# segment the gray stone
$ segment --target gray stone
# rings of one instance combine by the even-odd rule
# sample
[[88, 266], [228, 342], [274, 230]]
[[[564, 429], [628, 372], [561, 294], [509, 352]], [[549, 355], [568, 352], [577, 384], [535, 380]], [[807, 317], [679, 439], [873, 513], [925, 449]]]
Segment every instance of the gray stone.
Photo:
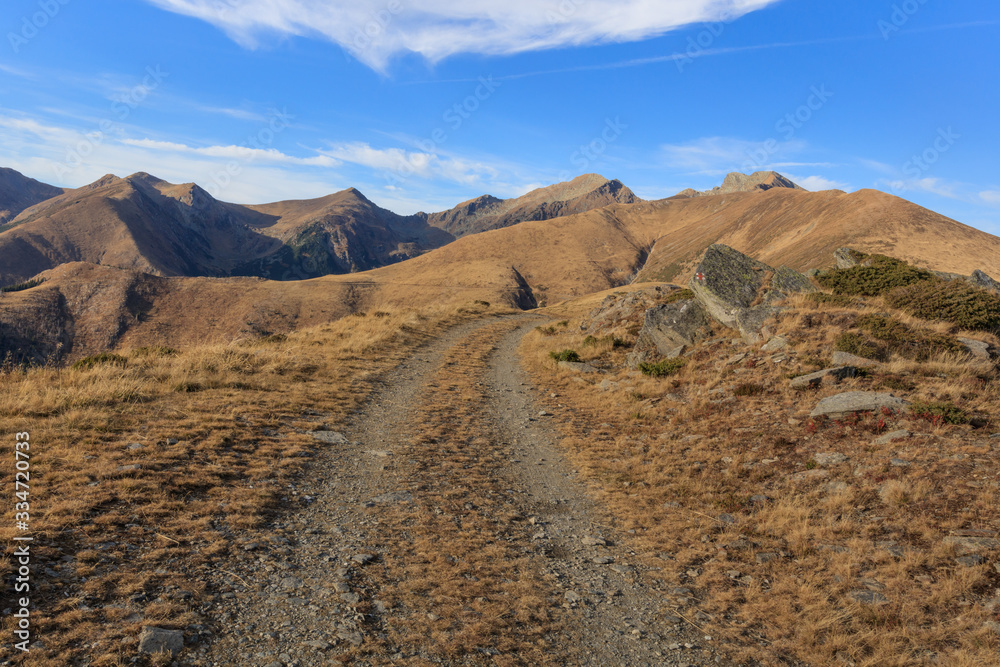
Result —
[[778, 335], [762, 346], [761, 350], [764, 352], [773, 352], [787, 347], [789, 343], [787, 339]]
[[1000, 283], [992, 278], [981, 270], [975, 270], [966, 280], [972, 285], [996, 292], [1000, 292]]
[[365, 565], [375, 560], [375, 556], [368, 554], [360, 553], [362, 554], [357, 554], [352, 557], [351, 560], [362, 565]]
[[843, 366], [839, 367], [826, 369], [792, 379], [790, 383], [790, 388], [800, 388], [817, 387], [826, 382], [830, 382], [838, 385], [843, 379], [856, 377], [858, 373], [858, 369], [851, 366]]
[[852, 268], [859, 265], [862, 258], [862, 254], [848, 247], [841, 247], [834, 252], [834, 258], [836, 261], [838, 269], [845, 269]]
[[578, 362], [560, 361], [557, 366], [562, 369], [580, 373], [599, 373], [603, 371], [589, 364]]
[[398, 491], [383, 494], [373, 499], [373, 502], [377, 504], [395, 504], [407, 502], [411, 502], [413, 498], [411, 491]]
[[708, 314], [698, 301], [690, 299], [650, 308], [645, 314], [643, 327], [640, 331], [636, 349], [655, 349], [659, 354], [668, 358], [678, 356], [682, 353], [685, 346], [693, 345], [708, 338], [711, 333], [711, 324]]
[[173, 658], [183, 649], [184, 641], [183, 630], [166, 629], [150, 626], [144, 626], [139, 638], [139, 651], [146, 654], [169, 653]]
[[895, 467], [908, 467], [912, 464], [908, 461], [903, 459], [895, 458], [890, 459], [890, 464]]
[[961, 337], [956, 338], [967, 350], [970, 355], [978, 359], [989, 360], [992, 358], [991, 347], [987, 342]]
[[727, 365], [734, 365], [744, 360], [749, 354], [745, 352], [733, 356], [727, 359], [725, 363]]
[[876, 445], [884, 445], [911, 437], [912, 433], [907, 430], [904, 429], [898, 430], [887, 433], [881, 436], [874, 441]]
[[846, 352], [838, 351], [834, 351], [832, 361], [835, 366], [852, 366], [862, 368], [878, 367], [880, 362], [855, 355]]
[[848, 457], [841, 453], [831, 452], [829, 453], [819, 453], [813, 456], [813, 460], [819, 465], [825, 466], [832, 465], [837, 465], [847, 461]]
[[606, 546], [607, 542], [602, 538], [598, 537], [587, 536], [587, 537], [582, 538], [581, 543], [586, 546]]
[[308, 433], [315, 439], [326, 444], [342, 445], [348, 443], [348, 439], [341, 433], [333, 431], [312, 431]]
[[614, 559], [612, 557], [602, 556], [604, 557], [599, 557], [592, 559], [593, 563], [601, 565], [607, 565], [613, 563]]
[[984, 531], [965, 530], [961, 531], [954, 531], [953, 535], [944, 538], [944, 543], [955, 545], [959, 555], [966, 555], [1000, 548], [1000, 539], [997, 539], [997, 534], [992, 531]]
[[974, 567], [983, 564], [985, 560], [983, 556], [976, 554], [972, 554], [956, 558], [956, 562], [961, 565], [967, 567]]
[[144, 449], [144, 445], [143, 445], [139, 443], [130, 443], [127, 447], [128, 450], [133, 451]]
[[896, 411], [901, 411], [909, 405], [907, 401], [887, 393], [855, 391], [838, 394], [822, 399], [812, 411], [809, 417], [825, 416], [835, 418], [858, 412], [873, 412], [886, 408]]
[[780, 554], [767, 552], [765, 553], [760, 553], [756, 554], [756, 562], [759, 564], [765, 564], [772, 561], [776, 560], [780, 558]]
[[744, 340], [750, 343], [759, 342], [765, 338], [764, 325], [778, 311], [771, 305], [776, 301], [796, 292], [816, 291], [808, 278], [786, 267], [775, 269], [727, 246], [720, 244], [713, 244], [707, 249], [690, 282], [689, 287], [710, 315], [725, 326], [740, 330]]
[[859, 589], [849, 592], [849, 597], [862, 604], [873, 605], [881, 604], [889, 602], [888, 598], [887, 598], [879, 592], [866, 589]]

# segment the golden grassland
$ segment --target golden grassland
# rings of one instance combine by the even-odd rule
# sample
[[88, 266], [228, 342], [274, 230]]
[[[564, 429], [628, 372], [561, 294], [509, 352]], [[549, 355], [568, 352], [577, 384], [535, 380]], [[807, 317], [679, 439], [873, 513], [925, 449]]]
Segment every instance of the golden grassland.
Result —
[[[982, 562], [955, 560], [965, 553], [946, 538], [961, 530], [1000, 531], [1000, 438], [989, 437], [1000, 430], [1000, 379], [994, 364], [941, 353], [919, 362], [897, 356], [864, 376], [809, 390], [791, 390], [789, 378], [828, 367], [836, 338], [862, 315], [887, 311], [916, 328], [941, 333], [949, 326], [924, 322], [887, 308], [877, 299], [837, 308], [795, 297], [780, 318], [778, 332], [789, 339], [788, 362], [773, 363], [775, 354], [732, 342], [737, 333], [719, 328], [717, 341], [697, 347], [677, 374], [655, 379], [624, 368], [627, 349], [615, 348], [610, 337], [588, 341], [578, 325], [605, 294], [598, 294], [550, 310], [567, 325], [540, 328], [526, 337], [521, 351], [537, 385], [557, 394], [563, 407], [549, 406], [559, 417], [565, 449], [607, 509], [621, 519], [673, 595], [676, 613], [729, 645], [733, 659], [744, 663], [878, 666], [923, 664], [984, 665], [1000, 663], [1000, 613], [1000, 559], [984, 550]], [[807, 415], [822, 397], [849, 390], [886, 390], [914, 402], [947, 403], [990, 420], [986, 429], [900, 412], [814, 422]], [[608, 372], [595, 380], [558, 368], [548, 353], [569, 349]], [[899, 429], [912, 431], [911, 438], [877, 445], [880, 435]], [[834, 452], [848, 457], [843, 463], [820, 465], [816, 455]], [[634, 341], [637, 323], [620, 332], [628, 342]], [[726, 362], [744, 350], [750, 354], [736, 364]], [[860, 602], [855, 596], [883, 601], [874, 605]], [[969, 337], [997, 341], [982, 332]]]
[[[30, 665], [61, 666], [86, 657], [94, 666], [125, 664], [135, 653], [141, 625], [180, 627], [200, 622], [192, 612], [202, 600], [198, 575], [224, 559], [233, 544], [267, 523], [294, 476], [308, 465], [318, 446], [308, 434], [319, 414], [331, 427], [338, 424], [368, 396], [373, 378], [396, 364], [418, 345], [453, 324], [491, 312], [482, 303], [469, 308], [413, 311], [404, 308], [361, 314], [291, 334], [181, 349], [139, 348], [72, 368], [5, 369], [0, 375], [0, 433], [4, 433], [3, 479], [14, 479], [14, 433], [31, 433], [31, 527], [34, 576], [32, 629], [45, 647], [31, 650]], [[0, 574], [7, 581], [13, 570], [14, 501], [6, 505], [0, 535], [4, 548]], [[5, 641], [0, 657], [28, 665]], [[10, 638], [14, 620], [7, 616], [0, 631]], [[137, 605], [143, 609], [142, 618], [132, 613]]]

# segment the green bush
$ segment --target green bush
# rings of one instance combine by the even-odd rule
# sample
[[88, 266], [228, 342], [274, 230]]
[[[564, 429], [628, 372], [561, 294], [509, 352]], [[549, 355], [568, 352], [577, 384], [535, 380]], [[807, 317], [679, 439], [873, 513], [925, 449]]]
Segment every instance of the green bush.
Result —
[[924, 419], [935, 424], [945, 423], [952, 424], [965, 424], [969, 422], [969, 416], [966, 411], [952, 403], [947, 402], [943, 403], [916, 401], [911, 404], [909, 408], [909, 414], [915, 417]]
[[40, 285], [45, 282], [43, 279], [35, 279], [0, 288], [0, 293], [9, 293], [27, 290]]
[[857, 326], [877, 340], [888, 344], [888, 348], [904, 357], [919, 360], [925, 360], [935, 353], [947, 352], [960, 354], [965, 352], [965, 347], [950, 335], [917, 331], [897, 319], [883, 315], [874, 314], [864, 316], [858, 320]]
[[145, 357], [155, 356], [162, 357], [175, 356], [180, 353], [177, 349], [161, 346], [143, 346], [132, 351], [132, 356]]
[[654, 363], [639, 363], [639, 370], [645, 375], [653, 377], [663, 377], [673, 375], [680, 371], [688, 363], [686, 359], [680, 358], [673, 358]]
[[575, 350], [567, 349], [559, 352], [551, 351], [549, 354], [551, 358], [558, 362], [564, 361], [567, 362], [579, 362], [580, 360], [579, 354]]
[[102, 353], [100, 354], [84, 358], [79, 360], [72, 365], [73, 370], [89, 370], [101, 365], [111, 365], [125, 368], [128, 362], [126, 358], [116, 354], [108, 353]]
[[888, 355], [888, 351], [885, 347], [870, 340], [865, 336], [855, 332], [845, 332], [840, 335], [835, 342], [835, 350], [844, 352], [868, 359], [884, 361]]
[[596, 347], [600, 343], [600, 339], [592, 335], [588, 335], [583, 342], [583, 347]]
[[1000, 296], [962, 281], [957, 280], [949, 282], [919, 283], [895, 289], [886, 295], [886, 304], [918, 317], [930, 320], [940, 320], [952, 323], [964, 329], [973, 330], [995, 331], [1000, 330]]
[[943, 282], [929, 271], [914, 267], [903, 261], [882, 255], [872, 255], [867, 257], [864, 264], [846, 269], [835, 269], [816, 278], [820, 285], [831, 290], [837, 295], [880, 296], [893, 289], [923, 282]]
[[668, 304], [683, 300], [688, 300], [696, 298], [694, 292], [689, 289], [685, 288], [683, 289], [677, 290], [668, 295], [662, 302], [664, 304]]

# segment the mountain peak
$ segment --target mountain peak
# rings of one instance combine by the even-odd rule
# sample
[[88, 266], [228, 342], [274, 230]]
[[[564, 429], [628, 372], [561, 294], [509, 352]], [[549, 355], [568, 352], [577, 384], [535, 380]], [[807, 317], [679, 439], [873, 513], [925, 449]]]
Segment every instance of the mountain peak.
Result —
[[680, 192], [677, 196], [693, 197], [702, 196], [708, 196], [741, 192], [762, 192], [774, 188], [784, 188], [804, 191], [804, 189], [786, 177], [774, 171], [759, 171], [749, 175], [738, 172], [731, 172], [725, 178], [722, 185], [709, 190], [700, 192], [689, 189]]

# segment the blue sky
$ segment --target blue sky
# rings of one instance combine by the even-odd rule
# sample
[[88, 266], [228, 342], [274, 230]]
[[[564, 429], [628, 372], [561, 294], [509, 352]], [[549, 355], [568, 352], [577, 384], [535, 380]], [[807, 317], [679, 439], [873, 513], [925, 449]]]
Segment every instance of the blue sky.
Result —
[[667, 197], [686, 187], [711, 188], [729, 171], [778, 170], [810, 189], [884, 189], [994, 234], [1000, 234], [1000, 134], [997, 130], [1000, 8], [994, 0], [685, 0], [423, 0], [12, 0], [6, 0], [0, 47], [0, 163], [52, 184], [77, 187], [109, 173], [149, 172], [173, 182], [195, 181], [223, 200], [250, 203], [319, 196], [354, 185], [376, 202], [400, 212], [440, 210], [484, 193], [507, 197], [590, 171], [620, 179], [644, 199]]

